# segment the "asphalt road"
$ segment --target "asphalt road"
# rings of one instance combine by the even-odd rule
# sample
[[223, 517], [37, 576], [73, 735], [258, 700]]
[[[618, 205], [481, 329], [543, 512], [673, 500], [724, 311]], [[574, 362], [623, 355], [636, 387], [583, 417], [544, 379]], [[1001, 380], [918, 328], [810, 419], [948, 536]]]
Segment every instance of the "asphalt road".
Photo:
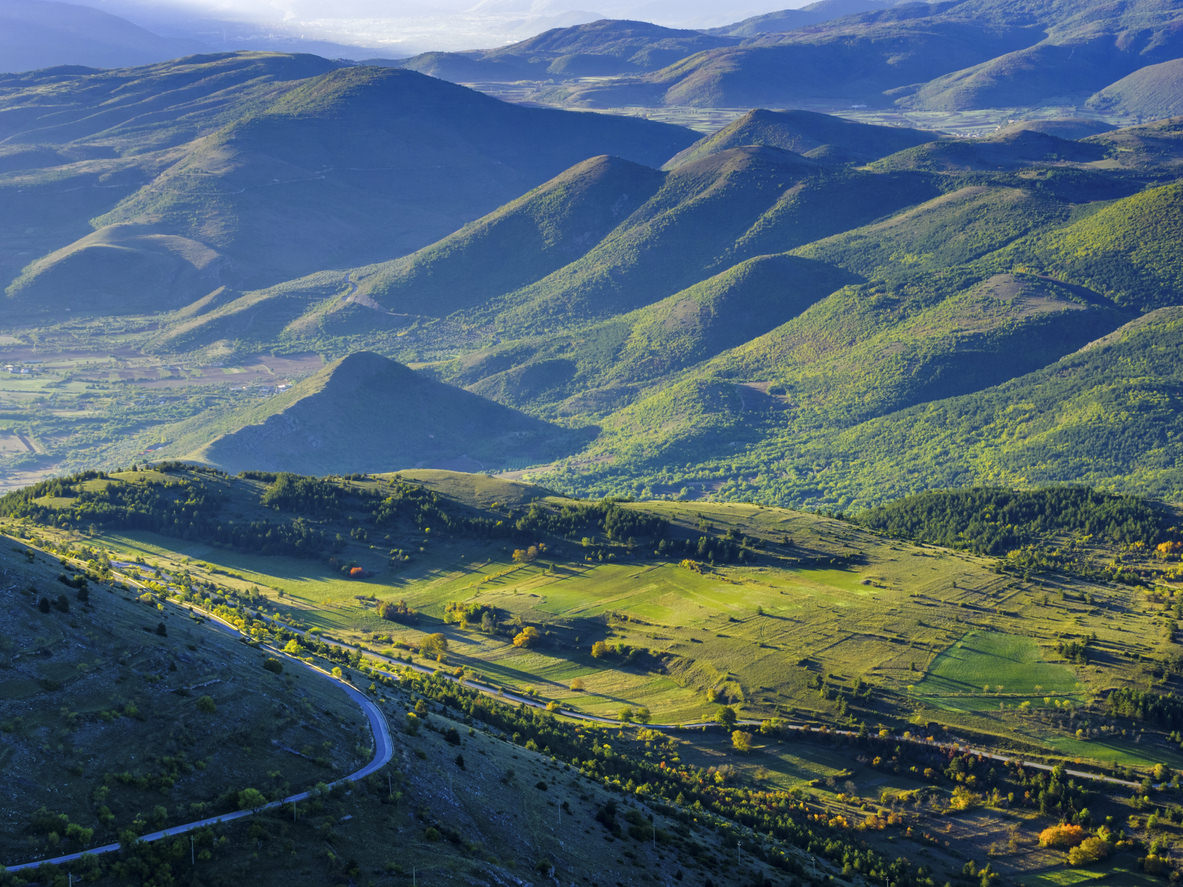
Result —
[[[354, 686], [325, 670], [264, 644], [264, 649], [297, 663], [338, 685], [366, 714], [374, 745], [374, 756], [364, 767], [333, 782], [326, 784], [328, 788], [360, 780], [384, 767], [393, 757], [393, 741], [387, 721], [379, 707]], [[170, 827], [138, 837], [138, 841], [148, 843], [194, 831], [204, 827], [232, 821], [308, 799], [316, 792], [315, 788], [267, 803], [259, 807], [240, 810]], [[78, 860], [84, 855], [100, 855], [116, 851], [120, 848], [120, 843], [112, 843], [78, 852], [6, 866], [3, 870], [9, 872], [26, 870], [49, 864], [58, 865]], [[241, 637], [241, 632], [214, 614], [205, 613], [213, 627]], [[145, 587], [136, 580], [120, 574], [119, 579], [140, 588]]]

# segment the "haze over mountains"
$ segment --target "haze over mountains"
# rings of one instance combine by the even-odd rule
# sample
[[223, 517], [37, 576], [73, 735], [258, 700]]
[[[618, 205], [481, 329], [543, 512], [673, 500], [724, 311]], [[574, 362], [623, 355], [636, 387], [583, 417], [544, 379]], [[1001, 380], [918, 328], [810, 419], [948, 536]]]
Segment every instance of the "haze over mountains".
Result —
[[[604, 108], [628, 106], [775, 107], [899, 107], [929, 111], [1093, 104], [1134, 116], [1155, 116], [1154, 98], [1110, 87], [1133, 74], [1156, 79], [1164, 90], [1177, 83], [1170, 68], [1154, 68], [1183, 55], [1177, 27], [1178, 6], [1170, 0], [1138, 0], [1134, 3], [996, 0], [959, 0], [940, 4], [817, 3], [805, 9], [764, 16], [707, 34], [659, 31], [630, 22], [599, 22], [556, 31], [502, 49], [454, 54], [427, 54], [406, 62], [410, 67], [452, 80], [490, 82], [523, 79], [547, 81], [531, 94], [557, 104]], [[610, 75], [608, 80], [579, 80], [589, 75]]]

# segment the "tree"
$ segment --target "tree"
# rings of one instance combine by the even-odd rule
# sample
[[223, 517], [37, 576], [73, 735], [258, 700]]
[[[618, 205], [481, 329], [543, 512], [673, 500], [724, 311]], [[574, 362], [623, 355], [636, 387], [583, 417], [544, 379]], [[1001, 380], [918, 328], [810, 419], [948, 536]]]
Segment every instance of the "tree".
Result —
[[753, 735], [749, 732], [737, 729], [731, 732], [731, 740], [733, 748], [737, 751], [745, 753], [750, 752], [752, 745]]
[[599, 640], [594, 642], [591, 648], [591, 654], [593, 658], [602, 658], [608, 655], [609, 651], [609, 648], [605, 641]]
[[716, 715], [716, 721], [722, 725], [725, 729], [730, 730], [734, 729], [737, 722], [737, 715], [735, 709], [730, 706], [723, 706]]
[[539, 630], [532, 626], [527, 626], [514, 637], [512, 642], [514, 646], [526, 648], [535, 646], [541, 641], [543, 636]]
[[1071, 848], [1081, 843], [1086, 838], [1086, 832], [1081, 826], [1070, 824], [1061, 824], [1045, 828], [1039, 835], [1038, 842], [1041, 847], [1048, 847]]
[[214, 714], [217, 710], [217, 705], [210, 695], [203, 695], [196, 700], [197, 709], [201, 712], [208, 714]]
[[155, 630], [156, 634], [162, 637], [167, 637], [167, 627], [164, 622], [159, 622]]
[[1112, 850], [1112, 845], [1102, 838], [1097, 836], [1093, 836], [1085, 839], [1077, 846], [1071, 849], [1068, 854], [1068, 864], [1075, 866], [1090, 865], [1101, 861], [1108, 857]]
[[267, 803], [266, 795], [254, 788], [248, 788], [241, 790], [238, 794], [238, 801], [239, 809], [258, 809]]
[[420, 651], [421, 655], [442, 660], [448, 649], [448, 642], [446, 637], [441, 633], [437, 633], [428, 634], [420, 643]]
[[283, 664], [277, 659], [273, 657], [268, 657], [262, 662], [262, 667], [272, 673], [279, 674], [283, 672]]
[[377, 609], [378, 615], [383, 619], [390, 621], [398, 621], [403, 622], [412, 620], [414, 616], [414, 612], [407, 604], [405, 600], [400, 599], [398, 602], [388, 601], [383, 601], [378, 604]]

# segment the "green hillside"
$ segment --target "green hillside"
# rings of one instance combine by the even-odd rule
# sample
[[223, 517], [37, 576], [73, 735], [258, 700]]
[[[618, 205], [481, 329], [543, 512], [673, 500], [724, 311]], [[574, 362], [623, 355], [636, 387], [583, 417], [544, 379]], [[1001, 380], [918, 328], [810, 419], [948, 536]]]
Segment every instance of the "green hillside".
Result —
[[578, 258], [592, 243], [608, 234], [659, 189], [663, 178], [655, 170], [610, 157], [599, 157], [580, 163], [545, 184], [444, 239], [401, 260], [372, 269], [358, 281], [356, 298], [369, 298], [392, 311], [439, 316], [477, 305], [541, 278]]
[[1105, 294], [1119, 304], [1140, 310], [1178, 304], [1183, 284], [1183, 270], [1177, 261], [1183, 246], [1181, 212], [1183, 205], [1183, 183], [1148, 190], [1116, 202], [1069, 226], [1041, 236], [1033, 244], [1017, 246], [1015, 253], [1020, 256], [1030, 255], [1040, 267]]
[[1127, 113], [1153, 119], [1183, 116], [1183, 60], [1178, 58], [1144, 67], [1108, 85], [1089, 98], [1088, 105], [1099, 110], [1108, 111], [1119, 109]]
[[784, 191], [814, 173], [813, 163], [795, 154], [770, 148], [751, 147], [731, 149], [670, 171], [662, 188], [619, 226], [576, 261], [533, 284], [507, 295], [501, 305], [494, 302], [498, 324], [523, 332], [549, 325], [619, 313], [648, 304], [696, 282], [712, 271], [731, 245], [763, 214]]
[[[223, 284], [242, 291], [332, 268], [389, 260], [432, 242], [579, 162], [605, 152], [655, 167], [694, 139], [686, 129], [644, 121], [510, 105], [410, 71], [337, 65], [310, 57], [248, 54], [184, 59], [172, 64], [98, 74], [78, 73], [44, 83], [32, 74], [0, 84], [0, 128], [10, 144], [62, 143], [86, 160], [0, 175], [0, 188], [14, 192], [13, 242], [28, 249], [10, 253], [7, 286], [24, 293], [20, 308], [117, 313], [180, 307]], [[211, 253], [218, 272], [213, 286], [184, 265], [192, 260], [149, 240], [125, 237], [129, 225], [144, 235], [192, 241], [187, 250]], [[64, 206], [39, 208], [68, 192]], [[79, 291], [77, 307], [61, 301]]]

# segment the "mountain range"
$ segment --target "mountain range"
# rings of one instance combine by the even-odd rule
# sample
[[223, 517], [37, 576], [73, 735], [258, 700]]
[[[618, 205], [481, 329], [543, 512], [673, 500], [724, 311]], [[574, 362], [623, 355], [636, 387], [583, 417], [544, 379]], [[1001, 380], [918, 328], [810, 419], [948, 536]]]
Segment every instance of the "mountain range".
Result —
[[[1170, 453], [1175, 410], [1159, 408], [1170, 384], [1157, 377], [1137, 409], [1118, 410], [1098, 379], [1138, 385], [1129, 354], [1170, 349], [1178, 289], [1180, 129], [1177, 119], [1117, 128], [1093, 116], [1020, 121], [974, 140], [800, 110], [755, 109], [706, 134], [651, 120], [510, 104], [414, 71], [280, 53], [202, 55], [132, 69], [31, 71], [0, 80], [0, 193], [5, 194], [5, 307], [21, 345], [107, 342], [176, 369], [272, 353], [320, 355], [331, 367], [269, 399], [245, 401], [226, 390], [139, 405], [111, 425], [80, 422], [121, 397], [93, 372], [63, 376], [50, 401], [14, 400], [3, 433], [28, 465], [68, 448], [78, 461], [143, 453], [200, 458], [223, 467], [346, 473], [416, 465], [529, 468], [550, 484], [588, 492], [712, 495], [846, 507], [937, 484], [1078, 480], [1080, 461], [1060, 458], [1070, 438], [1108, 454], [1086, 472], [1091, 482], [1172, 497], [1183, 485]], [[763, 40], [770, 49], [876, 45], [891, 28], [917, 28], [955, 55], [960, 33], [982, 52], [1036, 37], [1069, 45], [1086, 26], [1077, 6], [979, 1], [863, 10], [831, 3], [808, 14], [854, 13]], [[638, 23], [600, 23], [542, 35], [529, 45], [539, 59], [601, 50], [618, 61], [641, 47], [698, 46], [695, 65], [722, 51], [748, 51], [743, 34], [666, 31]], [[1156, 59], [1173, 46], [1169, 6], [1141, 0], [1089, 12], [1098, 41], [1142, 27], [1121, 58]], [[1065, 399], [1065, 378], [1082, 410], [1031, 420], [1003, 405]], [[891, 68], [937, 64], [917, 38]], [[897, 440], [953, 409], [957, 421]], [[1148, 96], [1135, 77], [1115, 91]], [[989, 25], [997, 45], [970, 35]], [[1165, 456], [1133, 456], [1131, 445]]]
[[946, 111], [986, 108], [1091, 107], [1130, 118], [1159, 116], [1166, 96], [1179, 94], [1175, 61], [1183, 55], [1178, 29], [1179, 9], [1171, 0], [1085, 0], [955, 0], [938, 4], [828, 3], [767, 15], [708, 32], [664, 31], [632, 22], [604, 21], [552, 31], [531, 40], [489, 51], [421, 55], [404, 62], [406, 66], [450, 80], [481, 83], [483, 87], [520, 80], [539, 81], [530, 94], [549, 103], [581, 107], [806, 107], [831, 110], [859, 107]]

